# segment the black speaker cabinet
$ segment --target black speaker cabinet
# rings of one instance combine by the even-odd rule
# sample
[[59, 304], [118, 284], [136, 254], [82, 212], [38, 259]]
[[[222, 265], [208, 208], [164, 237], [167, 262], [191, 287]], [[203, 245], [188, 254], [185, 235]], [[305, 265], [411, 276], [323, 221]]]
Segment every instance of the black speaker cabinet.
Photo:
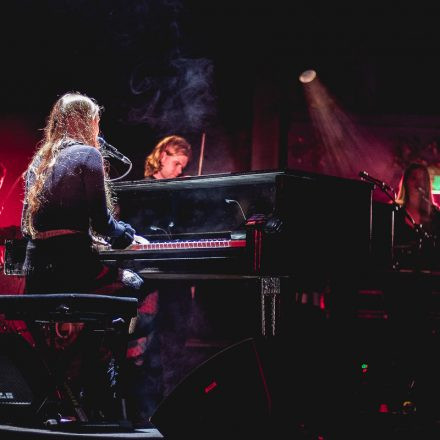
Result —
[[36, 419], [38, 410], [45, 399], [48, 395], [51, 384], [50, 376], [44, 364], [35, 351], [23, 337], [17, 334], [11, 333], [0, 334], [0, 423], [20, 423], [21, 425], [32, 424]]
[[251, 337], [224, 349], [204, 362], [187, 375], [161, 403], [150, 420], [166, 438], [248, 438], [255, 433], [261, 432], [269, 419], [271, 407], [271, 398], [267, 388], [262, 367], [256, 347], [255, 342]]

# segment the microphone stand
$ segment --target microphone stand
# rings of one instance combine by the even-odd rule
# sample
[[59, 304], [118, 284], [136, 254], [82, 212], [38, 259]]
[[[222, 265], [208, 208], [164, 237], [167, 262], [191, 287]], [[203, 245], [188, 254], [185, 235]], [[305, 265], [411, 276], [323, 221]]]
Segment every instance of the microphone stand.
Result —
[[[133, 165], [131, 161], [130, 161], [128, 169], [122, 175], [114, 177], [115, 178], [110, 178], [106, 177], [106, 179], [108, 182], [112, 182], [123, 179], [123, 178], [129, 174], [132, 169]], [[106, 156], [102, 156], [106, 159], [108, 158]]]
[[104, 159], [113, 158], [118, 160], [125, 164], [128, 164], [128, 168], [125, 173], [119, 176], [112, 178], [107, 178], [107, 182], [113, 182], [122, 179], [129, 174], [132, 169], [133, 165], [131, 160], [120, 152], [112, 145], [105, 141], [104, 137], [98, 136], [98, 141], [100, 145], [100, 150], [102, 155]]
[[[397, 196], [393, 188], [384, 182], [367, 175], [365, 176], [361, 171], [360, 175], [363, 179], [368, 180], [381, 190], [390, 200], [393, 207], [394, 211], [398, 212], [402, 212], [405, 217], [409, 222], [417, 235], [417, 251], [419, 256], [421, 255], [423, 246], [423, 240], [432, 240], [435, 238], [433, 236], [424, 230], [422, 225], [416, 223], [414, 219], [404, 206], [398, 204], [396, 200]], [[392, 245], [394, 248], [394, 231], [393, 229]]]
[[[397, 197], [396, 193], [392, 187], [384, 182], [371, 176], [364, 171], [360, 171], [359, 175], [362, 179], [368, 181], [373, 184], [375, 188], [379, 188], [387, 197], [390, 201], [394, 211], [397, 212], [402, 212], [405, 217], [409, 222], [418, 235], [417, 246], [417, 251], [419, 254], [421, 253], [423, 237], [422, 236], [421, 226], [416, 223], [414, 219], [405, 208], [396, 201]], [[393, 256], [392, 259], [394, 260], [394, 220], [391, 240], [391, 244]], [[397, 263], [393, 262], [393, 266], [396, 266]]]
[[405, 216], [410, 222], [414, 229], [417, 229], [418, 226], [414, 219], [408, 212], [405, 208], [396, 202], [397, 197], [396, 193], [392, 187], [384, 182], [369, 175], [366, 172], [362, 171], [358, 174], [362, 179], [368, 181], [378, 188], [388, 197], [392, 204], [395, 211], [403, 210]]
[[123, 178], [129, 174], [132, 168], [132, 163], [130, 163], [129, 167], [125, 173], [120, 176], [109, 179], [110, 183], [111, 182], [123, 179]]

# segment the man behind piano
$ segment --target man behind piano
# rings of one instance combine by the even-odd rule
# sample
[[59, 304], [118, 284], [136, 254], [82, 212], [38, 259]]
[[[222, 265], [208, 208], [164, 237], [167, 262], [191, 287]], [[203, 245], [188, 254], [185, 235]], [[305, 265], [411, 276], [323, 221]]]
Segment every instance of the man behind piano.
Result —
[[144, 172], [144, 179], [158, 179], [175, 178], [181, 176], [191, 157], [192, 153], [191, 146], [182, 136], [172, 135], [164, 138], [158, 142], [152, 151], [147, 157], [145, 161]]
[[[173, 281], [167, 280], [156, 284], [156, 307], [158, 311], [156, 331], [158, 332], [158, 340], [161, 344], [156, 347], [157, 353], [153, 354], [151, 349], [148, 359], [143, 359], [145, 363], [150, 365], [149, 371], [153, 371], [152, 359], [160, 359], [164, 373], [162, 388], [164, 396], [173, 389], [182, 378], [185, 372], [185, 345], [188, 334], [191, 312], [194, 307], [192, 296], [194, 289], [191, 285], [182, 281]], [[145, 180], [154, 180], [171, 179], [181, 177], [192, 156], [191, 144], [184, 138], [177, 135], [169, 135], [159, 141], [145, 160], [144, 175]], [[157, 227], [158, 239], [164, 232], [166, 241], [171, 239], [170, 227], [166, 230]], [[139, 389], [140, 397], [143, 393], [142, 385]], [[179, 364], [178, 370], [174, 367]], [[147, 407], [144, 412], [149, 412]]]

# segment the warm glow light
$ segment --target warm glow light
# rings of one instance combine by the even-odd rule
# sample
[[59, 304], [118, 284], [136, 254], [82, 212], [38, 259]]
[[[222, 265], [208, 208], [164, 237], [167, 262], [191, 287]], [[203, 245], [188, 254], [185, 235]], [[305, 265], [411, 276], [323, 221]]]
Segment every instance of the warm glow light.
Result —
[[310, 69], [310, 70], [303, 71], [299, 77], [299, 80], [303, 83], [308, 83], [314, 80], [316, 76], [317, 75], [315, 70]]
[[[306, 70], [301, 74], [300, 79], [303, 84], [302, 89], [317, 142], [314, 148], [314, 159], [319, 165], [320, 172], [336, 176], [347, 177], [356, 177], [359, 173], [359, 163], [365, 169], [371, 169], [381, 176], [387, 170], [394, 159], [391, 149], [387, 148], [375, 137], [357, 123], [338, 103], [323, 83], [321, 77], [313, 70]], [[387, 180], [385, 175], [382, 180]], [[305, 85], [304, 81], [309, 81]]]

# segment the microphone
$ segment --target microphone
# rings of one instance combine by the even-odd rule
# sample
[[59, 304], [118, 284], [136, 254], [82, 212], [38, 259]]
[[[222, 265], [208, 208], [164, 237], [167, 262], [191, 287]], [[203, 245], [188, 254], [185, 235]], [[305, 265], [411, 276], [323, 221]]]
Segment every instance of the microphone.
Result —
[[131, 160], [124, 155], [115, 147], [110, 144], [102, 137], [98, 137], [98, 141], [100, 145], [104, 152], [105, 152], [110, 156], [115, 158], [121, 161], [126, 164], [131, 165]]
[[386, 190], [392, 190], [391, 186], [386, 183], [371, 176], [365, 171], [360, 171], [359, 174], [359, 176], [363, 179], [371, 182], [380, 187], [381, 189]]
[[247, 219], [242, 208], [240, 204], [237, 200], [231, 199], [225, 199], [225, 202], [229, 204], [234, 203], [235, 203], [239, 206], [240, 210], [245, 222], [247, 221]]

